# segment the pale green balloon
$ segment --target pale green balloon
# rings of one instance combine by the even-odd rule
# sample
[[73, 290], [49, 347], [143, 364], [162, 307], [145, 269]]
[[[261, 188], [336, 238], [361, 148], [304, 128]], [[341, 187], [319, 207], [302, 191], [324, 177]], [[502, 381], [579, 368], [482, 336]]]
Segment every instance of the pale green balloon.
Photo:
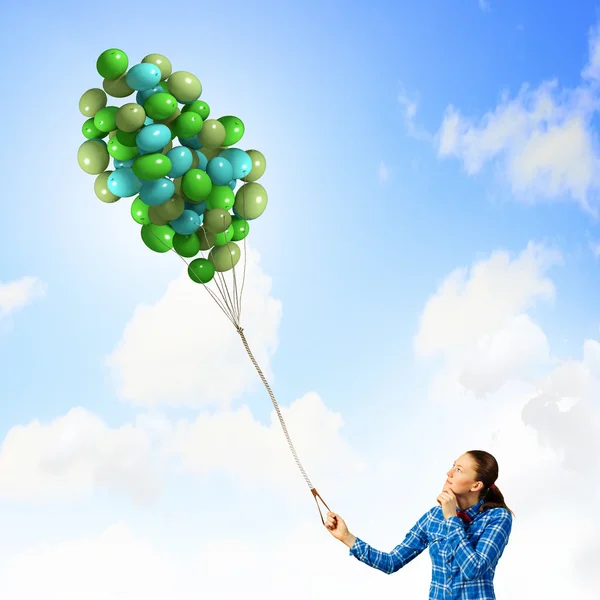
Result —
[[94, 191], [96, 195], [102, 202], [109, 203], [113, 203], [119, 200], [121, 198], [115, 195], [108, 189], [108, 185], [107, 183], [109, 175], [114, 171], [111, 170], [107, 170], [97, 176], [94, 183]]
[[215, 149], [221, 147], [226, 137], [226, 129], [222, 123], [215, 119], [207, 119], [204, 123], [202, 129], [198, 135], [198, 139], [203, 148]]
[[237, 264], [239, 262], [241, 253], [238, 245], [234, 242], [230, 242], [225, 245], [215, 247], [210, 251], [208, 259], [214, 266], [216, 271], [223, 272], [233, 269]]
[[192, 102], [198, 99], [202, 92], [202, 85], [198, 78], [190, 72], [182, 71], [178, 71], [171, 74], [168, 79], [167, 82], [169, 93], [175, 97], [179, 103], [185, 103]]
[[168, 220], [168, 221], [176, 219], [182, 214], [185, 208], [185, 202], [182, 196], [177, 193], [175, 193], [171, 198], [164, 203], [156, 207], [156, 211], [158, 216]]
[[215, 234], [225, 232], [231, 224], [232, 220], [231, 214], [226, 210], [219, 208], [215, 208], [207, 211], [204, 214], [203, 225], [206, 231]]
[[88, 140], [79, 147], [77, 159], [78, 163], [82, 170], [89, 174], [97, 175], [103, 173], [107, 168], [110, 160], [110, 156], [106, 146], [101, 142], [92, 140]]
[[245, 177], [240, 180], [247, 182], [254, 182], [258, 180], [264, 173], [266, 169], [266, 160], [264, 156], [260, 151], [253, 149], [245, 151], [250, 156], [252, 167], [250, 173]]
[[106, 93], [111, 96], [117, 98], [123, 98], [131, 95], [134, 91], [126, 82], [126, 74], [123, 74], [122, 76], [116, 79], [103, 79], [103, 87]]
[[107, 94], [101, 89], [97, 88], [93, 88], [86, 91], [81, 97], [79, 103], [79, 109], [82, 114], [87, 117], [94, 117], [98, 111], [107, 106]]
[[117, 110], [116, 117], [116, 124], [117, 128], [126, 133], [132, 133], [139, 130], [144, 126], [146, 115], [144, 108], [140, 105], [136, 103], [126, 103]]
[[165, 80], [171, 75], [172, 71], [172, 65], [169, 59], [163, 55], [155, 53], [151, 53], [143, 58], [142, 63], [148, 63], [153, 64], [158, 67], [161, 73], [161, 81]]
[[213, 148], [201, 147], [198, 151], [205, 155], [208, 161], [218, 156], [222, 150], [221, 151], [221, 147]]
[[268, 204], [268, 197], [265, 189], [260, 183], [253, 182], [243, 184], [236, 193], [234, 207], [236, 213], [244, 219], [249, 220], [255, 219], [262, 215]]
[[196, 234], [200, 241], [200, 247], [201, 251], [206, 251], [211, 249], [215, 245], [216, 239], [216, 234], [208, 231], [202, 226], [197, 230]]
[[148, 211], [148, 215], [150, 220], [153, 224], [161, 226], [169, 223], [171, 219], [167, 218], [160, 213], [159, 206], [150, 206]]

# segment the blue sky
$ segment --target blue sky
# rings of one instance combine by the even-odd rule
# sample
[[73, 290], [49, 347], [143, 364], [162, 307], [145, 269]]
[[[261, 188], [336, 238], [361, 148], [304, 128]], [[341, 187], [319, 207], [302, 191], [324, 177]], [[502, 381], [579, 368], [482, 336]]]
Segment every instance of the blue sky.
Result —
[[[248, 529], [237, 537], [243, 544], [257, 536], [279, 543], [278, 528], [256, 516], [283, 510], [290, 529], [304, 522], [317, 526], [314, 504], [292, 462], [282, 469], [290, 476], [247, 492], [236, 469], [216, 461], [213, 474], [197, 478], [186, 466], [194, 434], [170, 431], [179, 422], [192, 424], [200, 413], [215, 416], [247, 406], [256, 425], [270, 427], [273, 407], [256, 374], [243, 375], [227, 410], [212, 401], [211, 389], [228, 396], [227, 384], [250, 366], [246, 356], [230, 349], [230, 323], [210, 308], [201, 289], [172, 283], [181, 276], [181, 263], [172, 255], [154, 255], [143, 246], [127, 199], [105, 206], [94, 197], [93, 177], [80, 171], [76, 159], [84, 119], [76, 108], [82, 92], [102, 83], [95, 69], [96, 56], [109, 47], [123, 48], [134, 64], [153, 51], [169, 56], [175, 70], [188, 70], [199, 76], [213, 115], [237, 114], [247, 125], [242, 147], [260, 149], [267, 158], [268, 209], [252, 226], [249, 242], [260, 255], [253, 307], [245, 324], [265, 362], [280, 405], [299, 404], [294, 428], [319, 479], [317, 486], [326, 500], [328, 487], [340, 514], [348, 507], [389, 545], [432, 504], [439, 477], [467, 447], [491, 445], [485, 412], [496, 410], [522, 428], [520, 407], [545, 384], [540, 378], [570, 359], [584, 362], [583, 341], [598, 338], [600, 229], [591, 209], [598, 208], [597, 145], [598, 81], [589, 45], [596, 37], [597, 3], [492, 3], [434, 1], [423, 3], [373, 1], [366, 6], [335, 2], [230, 2], [224, 7], [132, 2], [118, 9], [67, 3], [34, 3], [1, 9], [5, 91], [0, 100], [3, 115], [4, 247], [0, 260], [0, 358], [4, 401], [0, 403], [0, 434], [6, 439], [0, 455], [0, 528], [13, 533], [0, 549], [9, 555], [79, 536], [93, 537], [118, 522], [176, 556], [194, 556], [197, 536], [220, 534], [219, 520], [233, 511]], [[481, 398], [464, 385], [457, 399], [471, 407], [473, 422], [451, 421], [453, 441], [430, 440], [426, 450], [419, 436], [434, 415], [455, 415], [457, 384], [478, 349], [523, 314], [543, 332], [549, 353], [525, 357], [526, 367], [485, 366], [501, 384]], [[50, 425], [78, 406], [103, 421], [105, 441], [80, 463], [74, 454], [62, 475], [25, 471], [18, 486], [21, 450], [10, 453], [10, 435], [21, 425], [36, 440], [32, 421]], [[132, 501], [127, 476], [108, 474], [111, 432], [128, 423], [141, 437], [123, 444], [142, 453], [151, 469], [159, 468], [159, 492], [141, 508]], [[362, 494], [350, 481], [380, 486], [387, 477], [415, 492], [392, 536], [370, 513], [371, 492]], [[144, 396], [150, 378], [168, 390], [169, 378], [157, 368], [169, 357], [195, 370], [215, 359], [218, 371], [170, 376], [175, 390], [188, 375], [199, 386], [197, 404], [163, 392], [157, 407]], [[572, 477], [562, 453], [585, 433], [572, 430], [568, 439], [544, 433], [540, 415], [536, 452], [546, 474], [545, 451]], [[499, 446], [497, 455], [525, 512], [530, 501], [519, 487], [517, 449]], [[38, 278], [32, 302], [7, 304], [10, 284], [26, 276]], [[474, 286], [455, 302], [445, 297], [441, 285], [458, 268]], [[116, 370], [138, 393], [137, 402], [125, 397], [106, 360], [125, 339]], [[501, 276], [489, 264], [492, 253], [505, 251], [517, 267]], [[520, 272], [518, 258], [532, 242], [546, 249]], [[326, 557], [351, 573], [357, 570], [336, 546]], [[95, 427], [74, 417], [71, 434], [85, 439]], [[49, 476], [58, 488], [71, 491], [50, 502], [43, 488]], [[289, 450], [275, 422], [272, 443], [284, 455]], [[141, 420], [150, 416], [164, 427], [153, 438]], [[439, 331], [457, 319], [463, 324], [464, 336]], [[493, 279], [481, 278], [470, 268], [479, 260]], [[39, 439], [20, 448], [40, 448], [40, 465], [48, 446]], [[151, 349], [138, 345], [149, 330], [156, 331]], [[127, 362], [137, 347], [146, 370]], [[429, 298], [441, 297], [439, 314], [427, 310]], [[511, 356], [529, 345], [513, 342], [503, 351]], [[205, 332], [215, 351], [192, 341]], [[374, 466], [354, 472], [356, 455]], [[553, 295], [539, 291], [546, 277], [553, 283]], [[400, 589], [423, 581], [417, 570]], [[318, 546], [333, 546], [315, 526]], [[347, 466], [326, 465], [329, 451]], [[355, 589], [368, 585], [368, 575], [358, 573]], [[539, 100], [551, 116], [545, 119], [533, 108]], [[420, 344], [428, 326], [440, 335]], [[265, 301], [269, 297], [280, 303], [281, 314]], [[11, 600], [28, 597], [10, 587]], [[474, 306], [486, 316], [470, 321]], [[303, 397], [318, 394], [317, 408]], [[513, 566], [525, 550], [514, 548]], [[398, 476], [413, 468], [409, 482]], [[241, 525], [225, 534], [235, 538]]]

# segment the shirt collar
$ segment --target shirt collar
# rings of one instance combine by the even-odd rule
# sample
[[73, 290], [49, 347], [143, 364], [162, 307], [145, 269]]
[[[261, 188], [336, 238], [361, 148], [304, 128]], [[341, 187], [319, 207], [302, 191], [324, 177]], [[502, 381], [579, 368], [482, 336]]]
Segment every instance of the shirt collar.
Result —
[[[465, 513], [472, 519], [475, 515], [479, 513], [479, 507], [484, 503], [484, 499], [482, 498], [475, 504], [464, 511], [461, 511]], [[460, 511], [460, 510], [457, 506], [457, 511]]]

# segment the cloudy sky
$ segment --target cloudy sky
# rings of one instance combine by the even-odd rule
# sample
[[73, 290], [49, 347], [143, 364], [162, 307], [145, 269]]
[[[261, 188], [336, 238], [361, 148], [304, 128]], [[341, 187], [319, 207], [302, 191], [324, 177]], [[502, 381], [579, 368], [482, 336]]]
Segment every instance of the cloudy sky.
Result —
[[431, 567], [427, 551], [391, 578], [361, 564], [323, 528], [312, 496], [291, 455], [272, 404], [234, 329], [205, 291], [189, 281], [176, 256], [152, 254], [141, 242], [126, 199], [111, 205], [96, 200], [92, 177], [79, 170], [76, 159], [84, 119], [76, 107], [83, 91], [102, 85], [94, 63], [103, 49], [118, 46], [135, 62], [156, 51], [199, 77], [214, 116], [237, 114], [247, 125], [242, 147], [260, 149], [267, 158], [268, 210], [251, 227], [242, 323], [253, 351], [271, 382], [302, 464], [329, 507], [345, 518], [352, 532], [381, 550], [391, 550], [435, 502], [454, 459], [468, 449], [487, 449], [500, 461], [499, 485], [516, 516], [511, 539], [496, 572], [497, 597], [588, 600], [599, 587], [600, 529], [591, 517], [600, 502], [600, 149], [596, 132], [600, 107], [600, 12], [593, 1], [547, 3], [475, 0], [412, 2], [371, 1], [366, 9], [331, 1], [177, 4], [133, 0], [122, 6], [34, 2], [1, 8], [3, 80], [9, 87], [1, 96], [4, 244], [0, 259], [0, 532], [0, 597], [4, 600], [168, 600], [249, 598], [426, 598]]

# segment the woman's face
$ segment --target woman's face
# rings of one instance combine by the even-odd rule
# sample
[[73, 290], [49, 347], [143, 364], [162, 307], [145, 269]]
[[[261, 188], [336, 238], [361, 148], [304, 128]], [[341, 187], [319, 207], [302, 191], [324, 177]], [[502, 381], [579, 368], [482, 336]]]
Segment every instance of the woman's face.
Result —
[[455, 461], [452, 467], [447, 473], [447, 478], [446, 485], [457, 495], [465, 494], [471, 491], [473, 487], [477, 482], [476, 478], [477, 476], [474, 469], [475, 463], [468, 454], [463, 454]]

